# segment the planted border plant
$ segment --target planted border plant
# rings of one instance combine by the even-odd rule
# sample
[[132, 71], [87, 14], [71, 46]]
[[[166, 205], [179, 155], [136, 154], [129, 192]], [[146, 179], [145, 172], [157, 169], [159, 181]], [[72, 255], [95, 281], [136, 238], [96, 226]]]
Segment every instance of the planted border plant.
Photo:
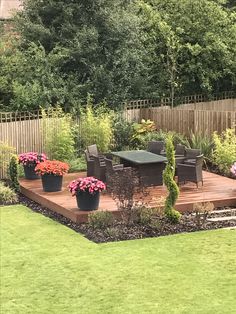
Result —
[[9, 167], [9, 175], [11, 182], [11, 187], [15, 192], [19, 192], [20, 188], [18, 178], [18, 159], [17, 155], [12, 155], [10, 160]]
[[179, 193], [179, 189], [174, 179], [175, 173], [175, 153], [174, 146], [172, 141], [172, 137], [170, 134], [166, 139], [166, 152], [167, 164], [165, 169], [163, 173], [163, 177], [164, 183], [166, 186], [169, 192], [165, 202], [165, 214], [168, 219], [169, 220], [174, 223], [178, 223], [180, 219], [181, 215], [179, 212], [174, 209], [175, 204], [178, 198]]
[[219, 135], [215, 132], [213, 135], [214, 146], [213, 157], [213, 163], [218, 167], [220, 171], [227, 175], [230, 173], [230, 168], [235, 161], [236, 159], [236, 135], [234, 130], [232, 129], [227, 129], [224, 133], [223, 131], [221, 135]]

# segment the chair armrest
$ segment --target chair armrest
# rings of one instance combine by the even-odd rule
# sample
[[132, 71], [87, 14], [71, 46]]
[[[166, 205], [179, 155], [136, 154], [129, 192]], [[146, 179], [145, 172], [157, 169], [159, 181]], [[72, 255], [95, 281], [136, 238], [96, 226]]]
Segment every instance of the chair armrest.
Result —
[[195, 168], [195, 165], [193, 164], [183, 164], [179, 163], [177, 167], [177, 169], [182, 168]]
[[122, 169], [123, 170], [124, 169], [124, 165], [122, 164], [115, 164], [117, 165], [113, 165], [113, 169], [116, 170]]

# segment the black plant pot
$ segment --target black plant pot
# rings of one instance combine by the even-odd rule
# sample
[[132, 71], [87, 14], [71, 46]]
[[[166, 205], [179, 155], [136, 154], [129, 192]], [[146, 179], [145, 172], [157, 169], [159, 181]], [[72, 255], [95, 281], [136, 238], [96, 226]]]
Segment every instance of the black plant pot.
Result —
[[45, 174], [41, 176], [42, 180], [43, 191], [44, 190], [46, 192], [54, 192], [61, 191], [62, 187], [62, 184], [63, 176], [58, 176], [51, 174]]
[[85, 211], [97, 210], [99, 205], [100, 195], [100, 193], [98, 192], [91, 194], [87, 191], [78, 191], [76, 195], [77, 205], [80, 210]]
[[39, 179], [41, 177], [35, 173], [35, 170], [36, 164], [31, 164], [33, 165], [23, 165], [25, 177], [26, 179], [31, 180]]

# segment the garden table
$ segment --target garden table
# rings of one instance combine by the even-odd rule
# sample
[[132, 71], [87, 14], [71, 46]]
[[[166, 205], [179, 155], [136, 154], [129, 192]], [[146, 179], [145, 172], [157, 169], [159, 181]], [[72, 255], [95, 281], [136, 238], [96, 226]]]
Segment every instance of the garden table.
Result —
[[124, 151], [112, 152], [112, 156], [113, 155], [120, 158], [120, 163], [124, 164], [124, 167], [132, 167], [136, 169], [138, 173], [140, 181], [141, 186], [163, 185], [162, 173], [165, 167], [167, 161], [166, 157], [159, 155], [143, 150], [136, 150], [134, 151]]

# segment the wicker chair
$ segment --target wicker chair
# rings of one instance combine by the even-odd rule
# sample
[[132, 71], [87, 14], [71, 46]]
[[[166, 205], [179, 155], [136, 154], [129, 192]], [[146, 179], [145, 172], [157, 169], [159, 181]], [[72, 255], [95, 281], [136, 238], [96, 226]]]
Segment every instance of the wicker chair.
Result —
[[186, 148], [185, 151], [186, 151], [185, 155], [185, 159], [184, 163], [193, 164], [197, 163], [196, 162], [196, 157], [200, 155], [201, 154], [201, 150], [199, 149], [194, 149]]
[[94, 160], [93, 158], [89, 156], [88, 150], [85, 150], [84, 153], [85, 153], [85, 157], [87, 165], [87, 176], [94, 176]]
[[164, 150], [164, 141], [149, 141], [148, 144], [147, 150], [152, 153], [160, 155], [161, 154], [163, 154]]
[[184, 164], [178, 164], [177, 168], [178, 176], [178, 183], [179, 185], [182, 181], [185, 185], [186, 181], [188, 181], [196, 183], [197, 187], [199, 182], [202, 182], [202, 186], [203, 184], [202, 168], [203, 160], [203, 154], [202, 154], [198, 156], [194, 159], [196, 160], [194, 164], [188, 164], [182, 163]]
[[119, 173], [120, 172], [126, 172], [128, 173], [133, 168], [129, 167], [124, 167], [124, 165], [122, 164], [113, 164], [111, 159], [105, 158], [106, 172], [106, 181], [107, 189], [110, 193], [112, 191], [113, 181], [113, 180], [117, 180], [116, 179], [115, 175]]
[[185, 156], [186, 150], [185, 146], [181, 144], [177, 144], [175, 150], [175, 155], [180, 156]]
[[104, 182], [106, 182], [106, 167], [105, 162], [104, 162], [97, 156], [93, 156], [94, 166], [93, 171], [94, 169], [93, 174], [93, 176], [98, 179]]

